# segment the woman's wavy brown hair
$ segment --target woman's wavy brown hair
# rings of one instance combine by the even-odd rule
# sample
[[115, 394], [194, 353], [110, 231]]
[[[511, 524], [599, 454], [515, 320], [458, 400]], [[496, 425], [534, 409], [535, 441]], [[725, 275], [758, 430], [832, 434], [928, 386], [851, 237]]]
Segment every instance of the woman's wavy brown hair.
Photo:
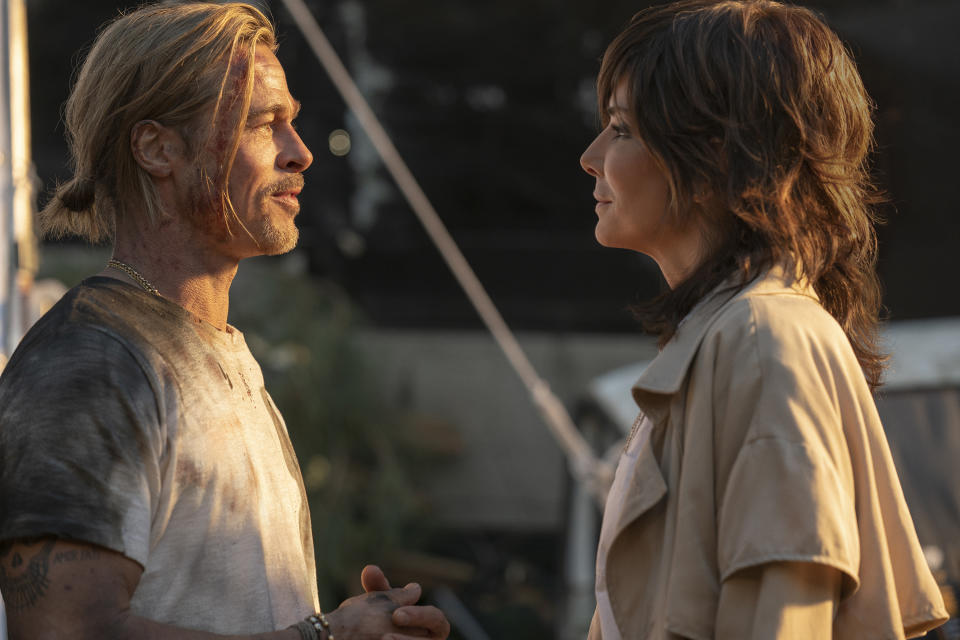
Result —
[[[200, 181], [212, 203], [218, 202], [228, 232], [232, 221], [243, 227], [230, 202], [226, 187], [249, 105], [254, 83], [253, 65], [256, 46], [276, 49], [274, 27], [264, 13], [245, 3], [167, 2], [145, 6], [115, 19], [100, 33], [80, 69], [65, 108], [66, 130], [74, 165], [74, 177], [57, 188], [56, 193], [40, 214], [41, 231], [48, 236], [75, 235], [95, 243], [113, 238], [117, 217], [139, 214], [154, 222], [164, 215], [150, 175], [136, 162], [131, 149], [131, 133], [138, 122], [151, 119], [182, 133], [198, 167]], [[199, 161], [212, 133], [229, 126], [213, 172]]]
[[698, 268], [685, 281], [636, 311], [646, 326], [666, 342], [695, 303], [732, 276], [738, 291], [775, 263], [794, 263], [816, 292], [825, 308], [843, 327], [871, 387], [880, 385], [885, 359], [877, 347], [877, 328], [882, 295], [876, 272], [875, 206], [880, 198], [869, 174], [868, 156], [873, 146], [872, 104], [850, 55], [837, 36], [810, 10], [767, 0], [683, 1], [638, 12], [606, 50], [598, 80], [598, 99], [602, 115], [621, 82], [625, 82], [636, 130], [664, 170], [670, 188], [669, 222], [697, 225], [704, 230], [708, 251]]

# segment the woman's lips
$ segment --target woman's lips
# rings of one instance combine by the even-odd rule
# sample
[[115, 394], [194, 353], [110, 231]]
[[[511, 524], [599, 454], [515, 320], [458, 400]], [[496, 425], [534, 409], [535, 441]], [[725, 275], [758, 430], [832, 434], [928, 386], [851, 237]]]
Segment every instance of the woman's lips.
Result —
[[595, 207], [595, 211], [599, 212], [602, 208], [610, 204], [613, 201], [598, 196], [594, 193], [594, 197], [597, 201]]

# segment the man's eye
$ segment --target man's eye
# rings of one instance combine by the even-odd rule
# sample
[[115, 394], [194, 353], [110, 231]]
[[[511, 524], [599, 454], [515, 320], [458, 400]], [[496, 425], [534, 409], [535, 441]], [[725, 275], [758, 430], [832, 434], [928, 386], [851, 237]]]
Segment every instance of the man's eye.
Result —
[[628, 128], [622, 125], [618, 124], [611, 124], [611, 127], [615, 134], [615, 137], [628, 137], [630, 133]]

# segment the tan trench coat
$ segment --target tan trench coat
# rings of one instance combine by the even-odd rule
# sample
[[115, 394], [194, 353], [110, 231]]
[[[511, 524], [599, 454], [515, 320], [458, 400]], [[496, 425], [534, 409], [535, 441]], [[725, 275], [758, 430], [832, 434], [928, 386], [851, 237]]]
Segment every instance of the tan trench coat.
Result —
[[[735, 296], [715, 292], [696, 307], [633, 388], [634, 399], [654, 423], [650, 445], [641, 452], [607, 560], [607, 586], [615, 619], [624, 640], [709, 639], [722, 636], [716, 621], [744, 615], [769, 618], [755, 627], [781, 638], [810, 638], [801, 631], [790, 630], [789, 615], [758, 603], [771, 602], [755, 589], [735, 597], [725, 591], [736, 577], [779, 561], [821, 564], [841, 571], [843, 578], [838, 607], [830, 609], [833, 638], [891, 640], [922, 633], [947, 619], [940, 592], [925, 563], [872, 397], [845, 333], [819, 303], [815, 294], [776, 268]], [[771, 600], [784, 603], [786, 613], [797, 595], [788, 589]], [[588, 638], [602, 638], [596, 614]]]

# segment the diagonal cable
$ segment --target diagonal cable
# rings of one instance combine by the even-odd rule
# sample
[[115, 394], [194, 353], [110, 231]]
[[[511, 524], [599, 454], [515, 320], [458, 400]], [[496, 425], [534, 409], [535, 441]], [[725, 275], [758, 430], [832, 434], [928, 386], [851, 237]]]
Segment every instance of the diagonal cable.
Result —
[[484, 323], [527, 389], [550, 431], [567, 457], [572, 472], [578, 481], [585, 483], [602, 505], [612, 476], [610, 466], [597, 457], [575, 426], [564, 405], [537, 373], [410, 170], [303, 0], [282, 0], [337, 89], [377, 150], [389, 172]]

